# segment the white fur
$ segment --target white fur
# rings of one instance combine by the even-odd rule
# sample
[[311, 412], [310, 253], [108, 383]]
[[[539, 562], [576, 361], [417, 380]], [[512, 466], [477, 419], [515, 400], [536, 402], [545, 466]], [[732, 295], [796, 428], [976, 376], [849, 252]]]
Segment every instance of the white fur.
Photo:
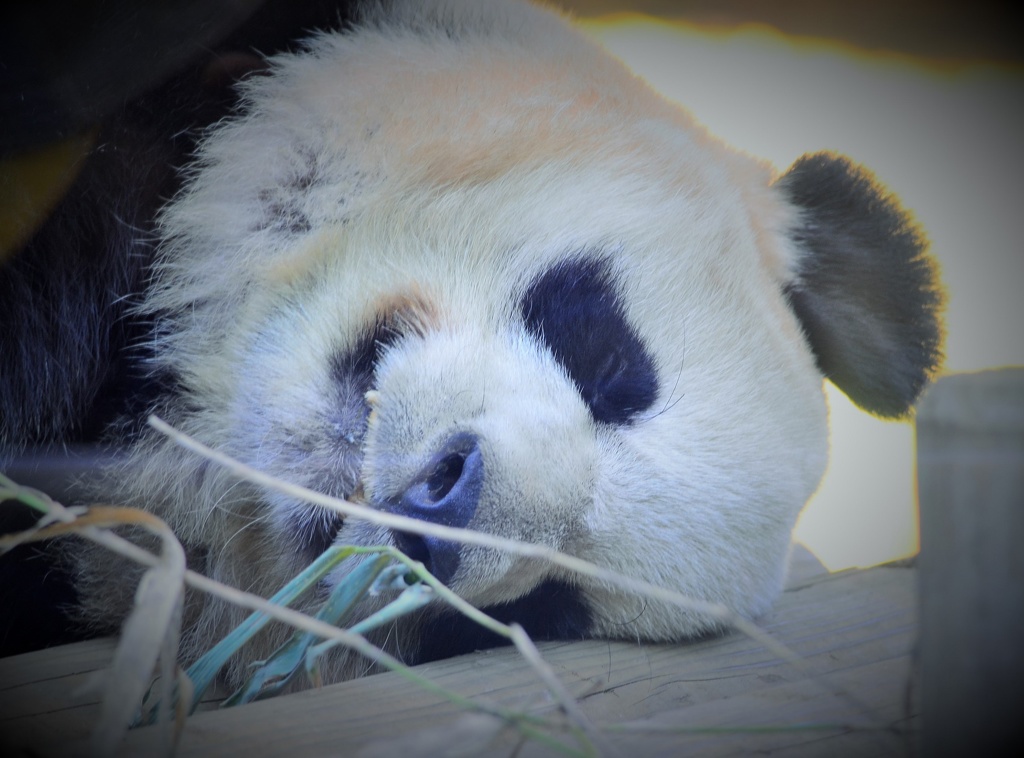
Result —
[[[393, 489], [424, 463], [437, 441], [458, 429], [481, 437], [489, 476], [473, 528], [551, 545], [621, 572], [754, 615], [764, 612], [780, 589], [792, 524], [826, 467], [826, 414], [821, 375], [782, 293], [797, 255], [785, 235], [795, 213], [771, 187], [771, 169], [725, 147], [553, 13], [516, 2], [406, 2], [392, 21], [370, 20], [354, 34], [322, 34], [299, 53], [272, 59], [273, 76], [253, 79], [245, 88], [245, 115], [216, 127], [204, 143], [189, 184], [162, 214], [163, 259], [146, 307], [164, 316], [160, 360], [182, 376], [188, 392], [164, 412], [187, 433], [261, 468], [301, 483], [322, 483], [293, 452], [296, 439], [323, 446], [331, 408], [329, 356], [346, 348], [383, 301], [408, 296], [428, 300], [438, 321], [425, 335], [401, 339], [387, 351], [374, 380], [380, 403], [363, 445], [346, 450], [369, 494]], [[610, 257], [630, 321], [652, 352], [658, 369], [659, 400], [630, 426], [596, 425], [565, 373], [517, 321], [516, 300], [530, 281], [563, 256], [586, 251]], [[275, 531], [307, 506], [259, 493], [207, 468], [151, 436], [136, 449], [134, 478], [122, 477], [122, 500], [153, 503], [188, 542], [209, 544], [208, 571], [259, 589], [282, 585], [298, 566]], [[677, 640], [707, 628], [709, 620], [581, 582], [602, 635]], [[468, 551], [452, 586], [478, 605], [508, 600], [530, 589], [551, 568], [483, 550]], [[212, 603], [197, 611], [199, 646], [236, 616]], [[382, 531], [349, 521], [337, 542], [386, 542]], [[454, 43], [431, 26], [436, 11], [465, 20]], [[284, 206], [302, 223], [275, 226], [265, 213]]]

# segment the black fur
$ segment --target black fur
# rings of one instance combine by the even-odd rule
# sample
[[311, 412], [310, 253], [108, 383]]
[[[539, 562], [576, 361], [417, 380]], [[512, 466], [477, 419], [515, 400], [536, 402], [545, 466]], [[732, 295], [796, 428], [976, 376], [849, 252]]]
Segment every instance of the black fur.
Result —
[[776, 184], [803, 211], [800, 224], [792, 235], [803, 251], [797, 278], [785, 293], [803, 326], [821, 371], [861, 408], [887, 418], [905, 415], [941, 362], [942, 329], [939, 314], [943, 298], [934, 262], [925, 255], [927, 241], [895, 197], [885, 192], [865, 169], [836, 154], [822, 153], [801, 157]]
[[[63, 139], [85, 129], [94, 130], [93, 147], [76, 168], [77, 177], [51, 214], [22, 248], [0, 262], [0, 471], [35, 469], [18, 461], [27, 450], [34, 461], [53, 451], [57, 461], [65, 444], [100, 442], [115, 423], [120, 434], [131, 433], [132, 422], [122, 426], [122, 419], [141, 419], [161, 394], [175, 390], [175, 377], [150, 376], [145, 365], [150, 324], [132, 313], [130, 307], [145, 284], [153, 253], [155, 213], [180, 187], [179, 168], [187, 164], [204, 129], [233, 112], [237, 98], [233, 85], [239, 77], [260, 72], [263, 56], [295, 47], [312, 29], [340, 27], [351, 14], [346, 0], [266, 0], [240, 27], [213, 45], [206, 28], [193, 30], [195, 41], [174, 71], [161, 67], [130, 78], [149, 82], [124, 102], [89, 91], [80, 113], [50, 112], [34, 88], [46, 74], [61, 76], [60, 44], [31, 52], [27, 59], [46, 65], [28, 72], [7, 57], [18, 47], [0, 47], [0, 109], [4, 113], [2, 147], [5, 154]], [[0, 657], [74, 640], [62, 608], [74, 600], [74, 593], [58, 565], [39, 547], [31, 546], [0, 554]], [[129, 28], [143, 17], [136, 4], [113, 2], [88, 25], [74, 28], [76, 50], [98, 49], [110, 62], [129, 56], [133, 35], [110, 35], [111, 28]], [[0, 534], [30, 527], [33, 513], [13, 503], [0, 503]], [[32, 483], [52, 491], [62, 488], [68, 473], [49, 469]], [[38, 29], [20, 29], [16, 23], [3, 28], [4, 40], [39, 40]], [[168, 57], [155, 50], [138, 64], [144, 68]], [[334, 525], [326, 524], [314, 541], [326, 542]], [[122, 40], [125, 49], [111, 49], [111, 40]], [[15, 14], [15, 20], [37, 18], [31, 14]]]
[[[533, 640], [576, 640], [588, 638], [592, 622], [592, 612], [577, 589], [569, 583], [549, 579], [520, 599], [507, 603], [482, 609], [487, 614], [504, 623], [518, 622]], [[426, 618], [418, 632], [420, 643], [418, 651], [405, 657], [412, 665], [509, 644], [507, 639], [494, 633], [456, 612], [446, 611]]]
[[[237, 98], [232, 85], [237, 78], [261, 70], [261, 55], [289, 49], [312, 28], [338, 27], [349, 14], [343, 0], [269, 0], [215, 48], [196, 45], [190, 63], [127, 102], [111, 104], [105, 113], [93, 113], [96, 139], [68, 193], [24, 248], [0, 266], [0, 405], [0, 461], [24, 445], [97, 441], [111, 421], [146, 405], [165, 384], [148, 380], [140, 366], [146, 353], [137, 347], [148, 335], [149, 325], [132, 314], [129, 307], [144, 285], [152, 256], [153, 222], [156, 211], [180, 185], [179, 168], [187, 163], [204, 128], [232, 112]], [[2, 97], [12, 132], [69, 135], [61, 129], [84, 126], [71, 117], [67, 127], [54, 128], [55, 115], [38, 105], [33, 92], [19, 92], [32, 77], [4, 77]], [[133, 3], [112, 3], [96, 26], [80, 29], [82, 49], [90, 47], [89, 33], [106, 40], [105, 32], [141, 20]], [[133, 41], [124, 39], [125, 50], [106, 50], [111, 60], [121, 59]], [[63, 59], [46, 61], [58, 71]], [[4, 31], [16, 38], [17, 28]]]
[[[37, 543], [19, 546], [4, 554], [0, 562], [0, 657], [27, 652], [41, 648], [78, 641], [88, 636], [86, 632], [74, 626], [67, 611], [77, 603], [77, 596], [69, 573], [45, 551], [45, 547]], [[31, 528], [40, 515], [20, 503], [0, 501], [0, 535], [14, 533]]]
[[[152, 256], [150, 219], [161, 193], [173, 185], [165, 146], [119, 123], [102, 133], [97, 148], [63, 202], [28, 246], [0, 269], [0, 352], [4, 357], [0, 370], [0, 450], [51, 442], [87, 442], [97, 440], [108, 422], [120, 415], [147, 386], [139, 365], [144, 352], [132, 348], [142, 340], [148, 325], [128, 313], [134, 295], [140, 291]], [[130, 197], [122, 191], [125, 184], [136, 190]]]
[[310, 508], [304, 511], [296, 511], [294, 517], [289, 523], [298, 541], [297, 547], [310, 563], [333, 545], [338, 532], [343, 524], [343, 518], [335, 512]]
[[336, 384], [347, 392], [358, 392], [359, 403], [364, 403], [364, 394], [370, 389], [377, 364], [385, 348], [395, 343], [402, 335], [393, 314], [378, 314], [373, 323], [368, 325], [356, 341], [343, 352], [339, 352], [331, 358], [331, 369], [332, 377]]
[[614, 424], [626, 424], [653, 404], [659, 394], [655, 364], [644, 342], [628, 322], [616, 291], [608, 263], [600, 258], [577, 257], [561, 261], [532, 282], [521, 301], [520, 308], [527, 329], [547, 346], [575, 383], [596, 422]]
[[[351, 497], [357, 484], [362, 442], [370, 409], [365, 400], [365, 395], [372, 385], [374, 372], [383, 349], [397, 340], [401, 335], [392, 320], [384, 314], [367, 327], [354, 343], [330, 357], [330, 370], [335, 395], [332, 414], [326, 421], [335, 447], [327, 461], [319, 457], [311, 460], [311, 451], [300, 449], [295, 451], [297, 457], [302, 459], [306, 473], [313, 471], [321, 473], [320, 482], [310, 482], [310, 486], [343, 498]], [[338, 514], [310, 506], [306, 511], [296, 511], [292, 527], [298, 547], [311, 562], [332, 545], [343, 520]]]

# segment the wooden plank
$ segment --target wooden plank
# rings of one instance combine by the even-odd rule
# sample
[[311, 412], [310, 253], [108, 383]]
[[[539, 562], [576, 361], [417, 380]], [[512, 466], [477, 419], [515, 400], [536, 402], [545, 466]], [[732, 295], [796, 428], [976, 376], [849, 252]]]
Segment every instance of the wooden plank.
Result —
[[42, 652], [15, 656], [0, 661], [0, 746], [4, 755], [16, 755], [27, 745], [42, 748], [53, 745], [66, 745], [87, 736], [99, 712], [98, 694], [83, 691], [90, 680], [110, 664], [116, 640], [104, 639], [63, 646]]
[[[0, 755], [37, 754], [45, 755], [58, 752], [61, 747], [79, 742], [88, 737], [100, 712], [98, 691], [90, 685], [96, 682], [110, 665], [116, 645], [116, 639], [105, 638], [67, 645], [47, 650], [0, 659]], [[223, 697], [222, 693], [215, 691], [200, 704], [200, 710], [207, 710], [215, 707]]]
[[[693, 748], [727, 756], [767, 748], [794, 756], [827, 744], [830, 752], [852, 754], [868, 745], [876, 755], [901, 754], [904, 740], [886, 732], [849, 732], [848, 725], [869, 723], [892, 725], [906, 718], [903, 705], [914, 629], [913, 568], [880, 568], [827, 575], [804, 554], [796, 554], [791, 585], [773, 612], [761, 620], [761, 626], [803, 656], [806, 670], [827, 678], [824, 687], [746, 638], [735, 634], [679, 646], [599, 642], [543, 644], [541, 651], [591, 719], [599, 725], [620, 724], [625, 731], [608, 734], [609, 741], [632, 756]], [[511, 756], [519, 746], [518, 735], [485, 717], [465, 713], [441, 698], [418, 690], [396, 675], [384, 674], [251, 705], [192, 717], [183, 735], [182, 756], [288, 755], [293, 756], [334, 754], [437, 755], [437, 744], [482, 740], [476, 753]], [[494, 650], [418, 667], [434, 681], [464, 695], [538, 713], [551, 713], [552, 700], [514, 650]], [[77, 743], [46, 738], [45, 718], [70, 718], [64, 711], [39, 715], [29, 744], [55, 755], [69, 752]], [[123, 755], [149, 755], [157, 752], [153, 730], [138, 730], [126, 739]], [[789, 727], [810, 722], [840, 725], [831, 729], [793, 729], [747, 732], [738, 727]], [[664, 729], [724, 728], [728, 733], [668, 733]], [[543, 755], [548, 752], [533, 742], [522, 745], [518, 755]], [[842, 691], [866, 704], [862, 711], [843, 698]]]
[[1018, 741], [1018, 721], [1024, 702], [1020, 689], [1024, 673], [1024, 466], [1024, 369], [1006, 369], [944, 377], [935, 384], [921, 403], [917, 417], [918, 470], [921, 524], [920, 588], [922, 628], [921, 665], [923, 752], [927, 755], [981, 754], [988, 747], [1001, 747]]

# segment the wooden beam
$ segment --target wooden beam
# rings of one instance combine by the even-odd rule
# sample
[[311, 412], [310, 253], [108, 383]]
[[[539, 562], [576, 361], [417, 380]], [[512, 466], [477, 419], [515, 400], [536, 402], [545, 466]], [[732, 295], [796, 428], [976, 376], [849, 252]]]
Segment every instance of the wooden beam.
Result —
[[[542, 643], [540, 651], [592, 721], [607, 731], [608, 742], [630, 757], [658, 754], [745, 755], [757, 750], [772, 750], [774, 755], [905, 755], [917, 709], [905, 697], [915, 636], [914, 568], [904, 565], [828, 574], [803, 552], [797, 552], [788, 591], [759, 625], [804, 658], [803, 671], [782, 661], [754, 641], [736, 633], [680, 645], [641, 645], [625, 642]], [[382, 674], [233, 709], [197, 714], [187, 723], [179, 753], [186, 756], [306, 756], [336, 754], [436, 756], [440, 747], [458, 744], [479, 755], [550, 755], [550, 750], [531, 740], [520, 747], [521, 735], [490, 717], [464, 711], [440, 697], [415, 688], [396, 674]], [[10, 749], [60, 755], [81, 747], [97, 708], [94, 702], [74, 705], [58, 664], [42, 665], [52, 650], [0, 662], [0, 680], [20, 683], [0, 690], [0, 729], [13, 736]], [[499, 649], [420, 666], [418, 670], [437, 683], [472, 699], [558, 718], [552, 701], [534, 673], [512, 649]], [[128, 734], [122, 755], [158, 755], [155, 730], [145, 729]], [[6, 716], [9, 703], [22, 703], [14, 719]], [[572, 746], [572, 738], [562, 733], [558, 738]]]
[[987, 750], [1018, 743], [1024, 673], [1024, 368], [948, 376], [936, 383], [921, 403], [917, 418], [918, 472], [921, 530], [920, 581], [921, 623], [922, 748], [925, 756], [995, 754]]

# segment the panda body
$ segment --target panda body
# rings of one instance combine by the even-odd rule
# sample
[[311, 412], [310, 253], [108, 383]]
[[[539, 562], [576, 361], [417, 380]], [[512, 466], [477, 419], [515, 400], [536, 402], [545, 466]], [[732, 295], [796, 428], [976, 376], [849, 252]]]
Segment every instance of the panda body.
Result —
[[[180, 429], [260, 470], [338, 497], [360, 497], [378, 509], [540, 544], [753, 617], [766, 611], [782, 586], [792, 525], [827, 466], [827, 418], [822, 373], [838, 377], [869, 411], [905, 414], [938, 361], [938, 285], [919, 236], [901, 209], [862, 170], [838, 156], [813, 155], [779, 179], [769, 166], [726, 147], [549, 10], [512, 2], [436, 2], [374, 5], [350, 31], [315, 34], [298, 51], [271, 57], [267, 73], [244, 81], [239, 112], [208, 131], [178, 193], [157, 216], [158, 255], [139, 311], [154, 323], [148, 370], [172, 381], [151, 408]], [[717, 628], [713, 618], [621, 592], [534, 559], [387, 530], [242, 483], [149, 430], [127, 439], [127, 459], [91, 484], [95, 497], [150, 508], [168, 522], [188, 549], [190, 565], [220, 580], [266, 595], [274, 592], [330, 544], [396, 545], [418, 559], [468, 601], [541, 637], [682, 640]], [[134, 573], [99, 550], [78, 546], [72, 552], [82, 622], [98, 629], [117, 621], [130, 608]], [[432, 607], [378, 638], [413, 663], [494, 644], [466, 620]], [[243, 618], [242, 610], [196, 596], [186, 610], [186, 655], [196, 656]], [[237, 657], [229, 676], [237, 679], [287, 632], [272, 629]], [[357, 675], [365, 664], [340, 656], [331, 663], [333, 679]], [[325, 579], [319, 597], [347, 575], [347, 564]], [[366, 600], [364, 615], [386, 599]]]

